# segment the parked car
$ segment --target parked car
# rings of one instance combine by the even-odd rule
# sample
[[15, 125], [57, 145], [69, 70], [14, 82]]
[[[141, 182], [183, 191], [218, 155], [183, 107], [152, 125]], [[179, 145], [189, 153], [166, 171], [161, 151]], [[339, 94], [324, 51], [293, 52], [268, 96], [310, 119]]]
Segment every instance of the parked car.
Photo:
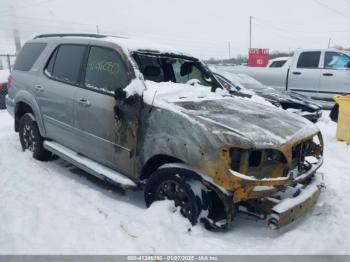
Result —
[[290, 66], [291, 58], [292, 57], [278, 57], [280, 58], [271, 59], [269, 62], [267, 67], [272, 68], [287, 68]]
[[274, 105], [283, 109], [297, 114], [304, 117], [312, 122], [316, 122], [320, 119], [322, 115], [322, 111], [321, 106], [317, 104], [307, 97], [297, 93], [288, 91], [282, 91], [268, 87], [264, 85], [258, 81], [247, 75], [243, 74], [236, 74], [224, 71], [216, 68], [212, 68], [215, 73], [214, 74], [221, 83], [225, 83], [229, 90], [234, 90], [234, 92], [247, 93], [247, 89], [254, 94], [259, 96], [263, 98], [267, 101]]
[[316, 126], [303, 118], [276, 108], [263, 106], [243, 98], [235, 97], [226, 92], [210, 71], [197, 59], [187, 54], [164, 47], [128, 39], [95, 35], [70, 34], [40, 35], [24, 45], [15, 64], [6, 99], [7, 109], [14, 118], [14, 125], [23, 149], [32, 151], [34, 159], [48, 160], [51, 153], [57, 155], [93, 175], [127, 189], [144, 189], [145, 202], [148, 207], [155, 201], [169, 199], [193, 225], [199, 221], [212, 230], [228, 229], [239, 207], [268, 217], [270, 226], [280, 227], [293, 221], [302, 215], [316, 202], [320, 192], [321, 179], [316, 172], [323, 162], [323, 148], [322, 135]]
[[310, 96], [322, 103], [323, 107], [329, 109], [334, 106], [333, 96], [345, 94], [350, 94], [350, 51], [342, 51], [335, 49], [325, 49], [327, 50], [316, 49], [312, 50], [298, 50], [292, 58], [281, 67], [254, 68], [252, 67], [233, 67], [229, 69], [231, 72], [240, 73], [244, 73], [254, 78], [268, 86], [282, 90], [288, 90], [293, 91]]
[[0, 70], [0, 110], [2, 109], [6, 109], [5, 98], [5, 97], [7, 94], [7, 84], [9, 73], [9, 71], [4, 69], [2, 70]]

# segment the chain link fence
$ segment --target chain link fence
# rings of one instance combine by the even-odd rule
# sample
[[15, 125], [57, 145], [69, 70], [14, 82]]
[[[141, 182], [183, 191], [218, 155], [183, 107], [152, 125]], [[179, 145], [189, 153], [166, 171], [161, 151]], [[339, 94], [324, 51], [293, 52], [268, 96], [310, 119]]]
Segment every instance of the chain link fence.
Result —
[[16, 58], [16, 55], [12, 54], [0, 54], [0, 70], [7, 70], [11, 71]]
[[8, 54], [0, 54], [0, 110], [6, 109], [5, 101], [5, 97], [7, 93], [7, 78], [14, 64], [16, 57], [16, 55]]

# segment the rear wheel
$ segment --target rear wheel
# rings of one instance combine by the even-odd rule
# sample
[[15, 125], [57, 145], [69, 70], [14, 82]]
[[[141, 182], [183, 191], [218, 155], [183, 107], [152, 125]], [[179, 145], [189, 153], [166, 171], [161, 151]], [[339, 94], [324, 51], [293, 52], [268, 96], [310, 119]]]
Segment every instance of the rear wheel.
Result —
[[44, 161], [48, 160], [51, 154], [50, 152], [46, 150], [43, 146], [43, 138], [40, 134], [37, 124], [33, 115], [29, 113], [25, 113], [20, 119], [19, 124], [19, 136], [21, 144], [23, 151], [28, 150], [32, 152], [34, 158], [39, 160]]

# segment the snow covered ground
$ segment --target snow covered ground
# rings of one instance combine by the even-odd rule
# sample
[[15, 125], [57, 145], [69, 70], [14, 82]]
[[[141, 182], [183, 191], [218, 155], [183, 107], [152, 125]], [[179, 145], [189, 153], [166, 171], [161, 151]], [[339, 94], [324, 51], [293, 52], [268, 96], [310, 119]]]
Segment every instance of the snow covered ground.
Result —
[[155, 203], [149, 210], [144, 205], [142, 192], [130, 192], [125, 195], [92, 179], [88, 179], [78, 170], [67, 163], [59, 159], [46, 163], [33, 160], [28, 152], [22, 153], [17, 135], [13, 130], [13, 121], [6, 111], [0, 111], [0, 254], [176, 254], [350, 254], [350, 170], [348, 162], [350, 158], [350, 146], [335, 140], [336, 125], [325, 116], [318, 125], [323, 132], [326, 146], [325, 151], [325, 162], [321, 170], [324, 174], [327, 188], [320, 198], [316, 207], [301, 219], [280, 231], [270, 230], [264, 221], [258, 221], [244, 215], [239, 215], [232, 230], [225, 233], [214, 233], [206, 231], [202, 226], [190, 227], [188, 222], [177, 212], [172, 212], [168, 202]]

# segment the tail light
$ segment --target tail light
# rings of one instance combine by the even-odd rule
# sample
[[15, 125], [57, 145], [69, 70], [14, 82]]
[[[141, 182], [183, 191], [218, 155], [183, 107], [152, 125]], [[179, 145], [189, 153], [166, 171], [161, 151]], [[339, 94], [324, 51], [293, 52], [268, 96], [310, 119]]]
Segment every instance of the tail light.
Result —
[[7, 88], [7, 83], [0, 83], [0, 90]]

